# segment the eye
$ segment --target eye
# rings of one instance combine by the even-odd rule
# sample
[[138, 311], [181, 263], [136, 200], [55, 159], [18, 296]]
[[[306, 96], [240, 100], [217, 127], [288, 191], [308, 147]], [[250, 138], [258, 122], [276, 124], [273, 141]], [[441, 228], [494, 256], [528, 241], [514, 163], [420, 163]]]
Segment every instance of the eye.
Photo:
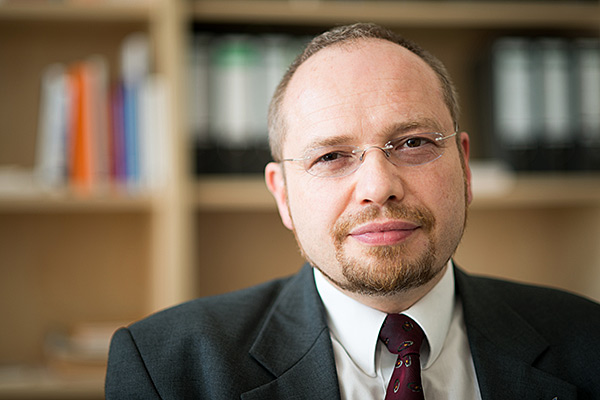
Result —
[[417, 135], [413, 135], [401, 138], [391, 142], [393, 149], [398, 151], [400, 150], [423, 149], [427, 147], [436, 146], [435, 136], [431, 134], [421, 134]]
[[326, 164], [329, 163], [333, 163], [333, 162], [346, 160], [353, 157], [352, 151], [335, 150], [331, 150], [324, 153], [315, 155], [316, 156], [311, 157], [311, 163], [312, 165], [320, 163]]
[[425, 145], [425, 141], [423, 138], [419, 137], [409, 137], [404, 143], [405, 146], [409, 148], [415, 148], [423, 145], [424, 143]]
[[319, 157], [317, 161], [320, 162], [329, 162], [337, 160], [345, 156], [342, 153], [338, 152], [330, 152], [328, 153], [323, 155]]
[[354, 148], [348, 147], [350, 148], [324, 148], [318, 149], [312, 155], [307, 158], [307, 164], [305, 168], [310, 171], [313, 175], [318, 174], [329, 173], [346, 168], [354, 163], [356, 157], [353, 153]]

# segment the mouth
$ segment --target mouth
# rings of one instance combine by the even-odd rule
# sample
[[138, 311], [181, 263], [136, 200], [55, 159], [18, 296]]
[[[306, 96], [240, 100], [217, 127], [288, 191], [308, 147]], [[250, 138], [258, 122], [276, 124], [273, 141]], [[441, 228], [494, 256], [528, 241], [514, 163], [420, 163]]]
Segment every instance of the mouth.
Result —
[[402, 221], [390, 221], [388, 222], [377, 222], [371, 223], [357, 227], [349, 232], [348, 236], [364, 244], [372, 246], [389, 246], [398, 244], [406, 240], [421, 228], [421, 226], [412, 222]]

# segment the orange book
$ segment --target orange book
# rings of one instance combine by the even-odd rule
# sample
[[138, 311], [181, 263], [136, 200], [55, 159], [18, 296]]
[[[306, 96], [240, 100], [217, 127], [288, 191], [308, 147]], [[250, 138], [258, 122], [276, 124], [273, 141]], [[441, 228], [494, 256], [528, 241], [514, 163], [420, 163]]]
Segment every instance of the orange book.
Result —
[[77, 63], [71, 67], [69, 72], [70, 82], [70, 97], [71, 105], [70, 110], [69, 156], [69, 173], [70, 181], [75, 190], [88, 194], [92, 187], [92, 142], [90, 125], [89, 84], [88, 70], [85, 63]]

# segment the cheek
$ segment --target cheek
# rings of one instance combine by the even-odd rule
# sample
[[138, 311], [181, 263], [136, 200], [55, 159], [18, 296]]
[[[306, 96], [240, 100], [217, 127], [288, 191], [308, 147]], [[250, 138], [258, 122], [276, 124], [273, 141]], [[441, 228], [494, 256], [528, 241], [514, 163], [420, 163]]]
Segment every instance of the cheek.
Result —
[[438, 225], [441, 230], [452, 229], [453, 225], [462, 226], [464, 220], [465, 206], [466, 208], [464, 175], [458, 160], [455, 162], [435, 166], [429, 171], [427, 180], [422, 198], [428, 208], [434, 212]]
[[331, 183], [323, 183], [311, 180], [310, 184], [298, 184], [288, 187], [288, 202], [291, 215], [297, 235], [302, 239], [310, 240], [314, 239], [323, 240], [325, 235], [329, 236], [330, 229], [335, 223], [340, 214], [342, 207], [342, 202], [338, 193], [333, 190]]

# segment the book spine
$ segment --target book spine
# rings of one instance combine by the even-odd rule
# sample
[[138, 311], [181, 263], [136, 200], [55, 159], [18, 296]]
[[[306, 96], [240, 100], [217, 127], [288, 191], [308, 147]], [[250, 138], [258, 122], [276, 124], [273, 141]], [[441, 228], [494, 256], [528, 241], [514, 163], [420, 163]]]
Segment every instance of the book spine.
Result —
[[121, 50], [122, 75], [124, 136], [126, 184], [129, 189], [138, 190], [141, 186], [141, 178], [146, 172], [141, 171], [140, 138], [144, 133], [140, 131], [140, 89], [147, 78], [149, 67], [149, 43], [147, 35], [140, 33], [135, 33], [125, 38]]
[[577, 93], [577, 108], [576, 119], [578, 123], [578, 159], [580, 168], [590, 170], [600, 170], [600, 40], [595, 38], [576, 40], [574, 44], [575, 74]]
[[108, 64], [106, 60], [103, 56], [96, 55], [88, 58], [85, 62], [88, 68], [90, 81], [89, 94], [89, 104], [90, 126], [92, 154], [92, 178], [95, 191], [104, 191], [108, 189], [110, 179], [109, 166], [109, 126], [108, 109], [109, 105], [108, 92]]
[[151, 74], [146, 80], [141, 88], [140, 95], [140, 132], [144, 132], [140, 137], [141, 172], [142, 170], [141, 183], [144, 187], [158, 190], [166, 187], [169, 174], [171, 150], [167, 136], [169, 119], [168, 115], [167, 84], [161, 76]]
[[533, 73], [530, 55], [531, 45], [528, 39], [517, 37], [509, 37], [501, 39], [494, 43], [492, 50], [493, 128], [494, 134], [503, 154], [508, 163], [519, 169], [527, 169], [531, 168], [533, 161], [531, 154], [535, 151], [537, 143], [536, 133], [538, 129], [536, 125], [536, 112], [533, 83]]
[[90, 122], [89, 87], [89, 73], [85, 64], [80, 62], [75, 64], [70, 68], [69, 73], [71, 106], [69, 135], [70, 153], [69, 173], [71, 186], [78, 192], [85, 194], [90, 192], [92, 185], [92, 160]]
[[48, 189], [63, 187], [66, 183], [66, 143], [68, 112], [68, 83], [64, 64], [51, 64], [43, 72], [41, 91], [40, 112], [38, 127], [38, 135], [35, 171], [37, 179], [41, 186]]
[[538, 72], [539, 77], [536, 83], [536, 102], [540, 107], [540, 149], [538, 157], [538, 169], [547, 170], [566, 170], [571, 168], [572, 149], [575, 143], [572, 116], [573, 93], [571, 81], [571, 69], [570, 48], [568, 43], [565, 39], [557, 38], [545, 38], [536, 40], [534, 55], [534, 70]]

